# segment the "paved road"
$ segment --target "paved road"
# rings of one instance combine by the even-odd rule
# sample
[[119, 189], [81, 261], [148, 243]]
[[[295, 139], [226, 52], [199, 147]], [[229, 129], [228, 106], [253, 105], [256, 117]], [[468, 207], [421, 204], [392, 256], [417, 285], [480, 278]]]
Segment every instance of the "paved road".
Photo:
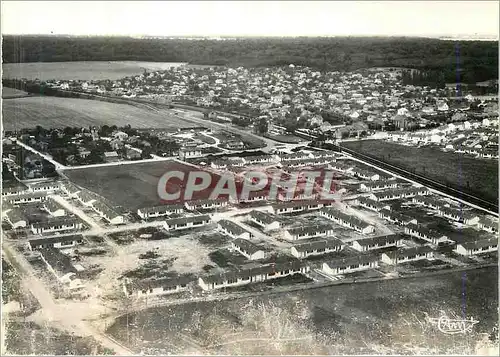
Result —
[[56, 202], [59, 204], [68, 211], [74, 214], [84, 221], [85, 222], [94, 230], [102, 230], [103, 228], [96, 222], [84, 212], [79, 208], [69, 202], [64, 198], [58, 195], [52, 195], [51, 198]]
[[155, 155], [152, 159], [148, 159], [128, 161], [110, 162], [107, 163], [93, 164], [81, 166], [64, 166], [63, 169], [64, 171], [90, 168], [101, 167], [117, 166], [137, 164], [143, 163], [154, 162], [168, 161], [174, 159], [171, 157], [160, 157]]
[[20, 146], [42, 157], [46, 160], [53, 164], [57, 170], [63, 169], [67, 167], [59, 163], [53, 159], [50, 155], [44, 154], [33, 148], [32, 147], [25, 144], [18, 140], [15, 142]]

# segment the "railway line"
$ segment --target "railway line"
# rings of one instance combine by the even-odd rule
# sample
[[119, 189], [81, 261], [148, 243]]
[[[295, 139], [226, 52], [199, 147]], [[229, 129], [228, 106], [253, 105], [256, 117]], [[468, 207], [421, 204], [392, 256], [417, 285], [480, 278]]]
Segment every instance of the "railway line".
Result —
[[390, 173], [397, 175], [428, 187], [470, 206], [480, 209], [498, 217], [498, 203], [488, 201], [482, 198], [454, 188], [429, 178], [409, 171], [397, 166], [347, 148], [336, 145], [331, 145], [333, 150], [344, 152], [361, 161], [377, 168], [386, 170]]

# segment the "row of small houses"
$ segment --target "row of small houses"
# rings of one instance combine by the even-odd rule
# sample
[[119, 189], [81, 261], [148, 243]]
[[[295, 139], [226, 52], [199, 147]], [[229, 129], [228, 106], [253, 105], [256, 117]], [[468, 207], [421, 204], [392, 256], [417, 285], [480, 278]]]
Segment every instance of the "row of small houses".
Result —
[[83, 223], [76, 217], [67, 217], [67, 211], [50, 198], [43, 203], [43, 205], [41, 209], [49, 213], [51, 217], [45, 221], [37, 222], [33, 222], [30, 224], [29, 220], [18, 207], [14, 207], [8, 204], [4, 205], [3, 214], [7, 221], [11, 225], [13, 229], [25, 228], [29, 225], [33, 234], [41, 234], [73, 230], [78, 230], [83, 228]]
[[40, 192], [48, 193], [52, 193], [58, 191], [61, 187], [61, 181], [51, 180], [47, 181], [45, 180], [38, 182], [34, 183], [30, 183], [29, 185], [19, 182], [14, 185], [11, 185], [2, 187], [2, 197], [6, 197], [20, 195], [27, 195], [35, 193], [42, 193]]
[[280, 164], [291, 168], [322, 165], [326, 165], [336, 160], [337, 154], [329, 151], [324, 151], [320, 152], [302, 152], [284, 155], [267, 155], [244, 157], [221, 159], [217, 159], [211, 162], [211, 167], [215, 169], [227, 169], [233, 167], [243, 167], [253, 165], [257, 165]]
[[[160, 295], [190, 290], [190, 286], [197, 286], [204, 291], [211, 291], [241, 286], [253, 283], [257, 283], [299, 274], [306, 275], [312, 269], [306, 261], [291, 260], [283, 262], [259, 265], [255, 263], [239, 268], [234, 268], [221, 272], [204, 275], [197, 278], [191, 275], [174, 278], [167, 278], [132, 282], [128, 281], [123, 285], [125, 294], [140, 297], [151, 295]], [[354, 273], [379, 267], [380, 261], [393, 265], [424, 259], [430, 259], [434, 258], [434, 251], [429, 247], [424, 246], [420, 247], [401, 249], [389, 252], [385, 252], [380, 255], [372, 254], [366, 254], [329, 260], [322, 263], [321, 270], [331, 276]], [[341, 250], [341, 243], [332, 241], [331, 248], [335, 251]], [[303, 248], [311, 250], [311, 247]]]
[[230, 203], [226, 200], [208, 200], [201, 200], [187, 201], [182, 204], [174, 204], [143, 208], [139, 208], [137, 212], [140, 218], [145, 219], [162, 217], [169, 216], [175, 214], [182, 214], [186, 210], [191, 211], [220, 209], [225, 207]]
[[310, 267], [299, 261], [288, 261], [280, 263], [260, 265], [254, 264], [238, 268], [229, 269], [223, 272], [210, 274], [203, 276], [197, 278], [193, 276], [184, 276], [176, 278], [170, 278], [131, 282], [127, 280], [124, 284], [124, 293], [129, 296], [134, 294], [138, 297], [150, 295], [160, 295], [188, 290], [190, 285], [197, 285], [204, 291], [210, 291], [268, 281], [274, 279], [281, 278], [298, 274], [305, 274], [310, 271]]
[[[336, 162], [330, 163], [329, 167], [344, 174], [356, 177], [360, 179], [371, 181], [377, 181], [382, 179], [381, 174], [377, 172], [370, 170], [354, 166], [354, 163], [348, 162], [345, 160], [340, 160]], [[391, 178], [387, 178], [383, 181], [391, 180]]]
[[87, 190], [78, 188], [78, 187], [70, 183], [63, 186], [63, 190], [69, 197], [76, 198], [83, 205], [87, 207], [91, 207], [96, 213], [111, 224], [116, 225], [125, 223], [125, 216], [119, 213], [110, 205], [104, 202], [101, 197]]
[[[438, 215], [451, 220], [473, 226], [477, 225], [479, 229], [492, 233], [498, 233], [498, 223], [487, 217], [483, 217], [470, 210], [464, 210], [457, 208], [446, 206], [444, 202], [438, 199], [424, 195], [417, 195], [412, 198], [412, 203], [418, 204], [428, 208], [436, 210]], [[380, 217], [390, 222], [402, 225], [406, 225], [411, 223], [416, 224], [418, 223], [415, 218], [393, 211], [391, 206], [386, 199], [379, 200], [375, 200], [371, 197], [358, 197], [356, 200], [359, 206], [378, 212]], [[405, 195], [402, 191], [397, 191], [398, 198]], [[384, 193], [382, 197], [388, 197]], [[415, 191], [411, 190], [412, 194]]]
[[468, 225], [477, 225], [481, 229], [493, 233], [498, 233], [498, 223], [493, 221], [487, 217], [483, 217], [469, 210], [464, 210], [447, 206], [446, 207], [442, 201], [431, 197], [417, 196], [412, 199], [412, 202], [437, 211], [438, 215], [452, 220], [458, 222], [464, 223]]

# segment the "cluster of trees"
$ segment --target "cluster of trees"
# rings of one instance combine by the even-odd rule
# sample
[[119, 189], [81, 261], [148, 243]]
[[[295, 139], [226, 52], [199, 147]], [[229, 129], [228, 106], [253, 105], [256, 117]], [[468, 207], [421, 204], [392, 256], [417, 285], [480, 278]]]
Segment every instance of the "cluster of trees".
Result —
[[34, 62], [84, 61], [121, 61], [126, 60], [172, 62], [188, 62], [198, 64], [242, 66], [252, 67], [261, 66], [275, 66], [292, 64], [308, 66], [321, 70], [337, 70], [342, 71], [381, 66], [402, 67], [443, 71], [446, 83], [456, 81], [457, 67], [465, 81], [483, 81], [498, 77], [498, 43], [491, 41], [445, 41], [437, 39], [419, 38], [364, 38], [344, 37], [322, 38], [243, 38], [224, 41], [172, 39], [140, 39], [121, 37], [73, 37], [17, 36], [3, 36], [2, 50], [4, 63]]

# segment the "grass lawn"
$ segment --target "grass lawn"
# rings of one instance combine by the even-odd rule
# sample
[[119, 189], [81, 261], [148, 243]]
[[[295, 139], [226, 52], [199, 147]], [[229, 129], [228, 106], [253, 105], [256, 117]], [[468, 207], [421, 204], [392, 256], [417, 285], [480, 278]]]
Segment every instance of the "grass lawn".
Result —
[[378, 140], [365, 140], [342, 143], [349, 148], [384, 160], [415, 172], [445, 184], [479, 195], [492, 202], [498, 202], [498, 161], [490, 160], [475, 159], [458, 154], [449, 152], [444, 152], [439, 149], [430, 147], [421, 148], [405, 146]]

